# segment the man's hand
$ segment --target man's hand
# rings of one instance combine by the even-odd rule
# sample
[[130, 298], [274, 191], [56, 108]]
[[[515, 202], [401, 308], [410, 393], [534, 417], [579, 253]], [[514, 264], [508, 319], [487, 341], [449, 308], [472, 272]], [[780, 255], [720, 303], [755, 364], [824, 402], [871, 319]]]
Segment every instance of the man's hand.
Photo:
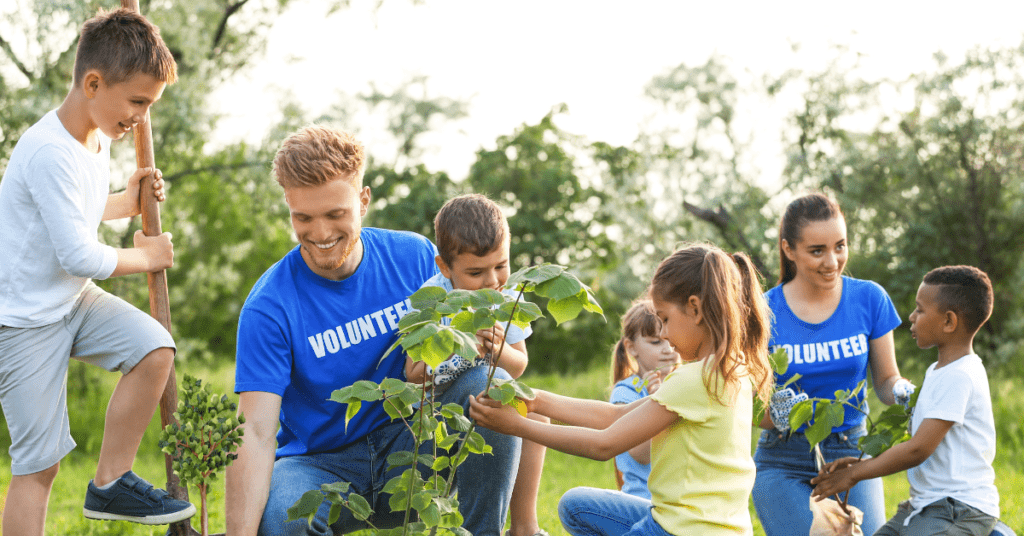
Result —
[[851, 457], [844, 457], [825, 465], [817, 476], [809, 482], [816, 487], [812, 491], [812, 496], [815, 500], [819, 501], [850, 489], [859, 481], [854, 475], [853, 467], [861, 461], [857, 458]]
[[159, 235], [150, 237], [146, 235], [140, 230], [135, 232], [133, 239], [134, 247], [142, 253], [148, 266], [147, 272], [154, 272], [170, 268], [173, 264], [173, 245], [171, 241], [172, 236], [170, 232], [165, 232]]

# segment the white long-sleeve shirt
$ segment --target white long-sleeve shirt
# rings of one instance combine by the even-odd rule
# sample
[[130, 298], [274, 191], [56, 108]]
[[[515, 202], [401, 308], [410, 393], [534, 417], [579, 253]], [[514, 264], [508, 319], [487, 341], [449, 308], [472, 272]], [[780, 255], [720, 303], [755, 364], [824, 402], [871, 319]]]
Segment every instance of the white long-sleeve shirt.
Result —
[[68, 314], [89, 279], [106, 279], [118, 265], [116, 249], [99, 242], [98, 230], [109, 194], [110, 139], [100, 134], [100, 152], [92, 154], [66, 130], [54, 110], [48, 113], [24, 133], [13, 150], [0, 187], [0, 325], [19, 327], [36, 327], [52, 323]]

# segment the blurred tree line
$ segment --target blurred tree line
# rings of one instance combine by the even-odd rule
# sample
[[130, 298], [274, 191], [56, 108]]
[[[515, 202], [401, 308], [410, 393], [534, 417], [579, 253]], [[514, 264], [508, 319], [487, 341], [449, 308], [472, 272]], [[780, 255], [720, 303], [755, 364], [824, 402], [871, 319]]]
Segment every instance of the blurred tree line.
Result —
[[[293, 0], [207, 0], [164, 2], [142, 0], [142, 12], [160, 27], [178, 62], [180, 79], [154, 108], [153, 130], [156, 161], [170, 187], [162, 212], [163, 228], [174, 233], [175, 265], [168, 273], [174, 333], [182, 359], [233, 360], [238, 313], [251, 287], [264, 270], [294, 246], [286, 207], [269, 165], [281, 140], [301, 125], [316, 120], [357, 131], [356, 115], [382, 123], [394, 140], [394, 155], [368, 148], [373, 158], [365, 178], [374, 193], [366, 225], [412, 230], [433, 237], [432, 216], [449, 197], [466, 192], [483, 192], [508, 208], [515, 267], [546, 261], [567, 265], [595, 290], [608, 319], [585, 317], [559, 328], [542, 320], [530, 341], [532, 371], [569, 371], [609, 360], [622, 312], [642, 293], [655, 265], [682, 241], [705, 240], [752, 255], [770, 287], [777, 277], [777, 218], [790, 199], [814, 189], [836, 196], [847, 215], [851, 248], [848, 274], [877, 281], [890, 292], [904, 320], [909, 316], [918, 284], [926, 270], [945, 264], [972, 264], [988, 272], [996, 289], [996, 309], [976, 348], [990, 364], [1019, 374], [1024, 328], [1024, 298], [1018, 290], [1024, 282], [1024, 173], [1021, 168], [1024, 137], [1022, 61], [1024, 49], [977, 50], [957, 64], [937, 55], [935, 69], [898, 81], [868, 81], [859, 76], [855, 55], [837, 51], [833, 62], [819, 71], [751, 75], [714, 56], [702, 65], [682, 65], [652, 78], [646, 92], [659, 111], [630, 146], [614, 146], [560, 129], [557, 121], [567, 110], [560, 104], [480, 149], [466, 177], [452, 177], [424, 166], [421, 136], [468, 114], [468, 104], [428, 93], [422, 77], [390, 90], [372, 87], [362, 95], [341, 95], [336, 106], [318, 118], [286, 99], [279, 110], [283, 119], [258, 146], [237, 143], [214, 147], [209, 141], [219, 119], [207, 96], [234, 76], [256, 67], [274, 20]], [[0, 170], [21, 133], [63, 99], [69, 85], [78, 27], [100, 7], [116, 7], [116, 1], [57, 2], [24, 0], [0, 25]], [[772, 185], [761, 184], [752, 135], [781, 139], [787, 164]], [[100, 282], [103, 287], [147, 309], [145, 277], [133, 276]], [[787, 119], [781, 132], [758, 129], [752, 107], [784, 108]], [[115, 181], [123, 181], [134, 167], [134, 152], [129, 142], [114, 148]], [[103, 226], [101, 233], [107, 243], [129, 246], [138, 219], [125, 225]], [[933, 360], [901, 332], [897, 336], [899, 360]], [[343, 9], [349, 2], [338, 0], [324, 9]]]

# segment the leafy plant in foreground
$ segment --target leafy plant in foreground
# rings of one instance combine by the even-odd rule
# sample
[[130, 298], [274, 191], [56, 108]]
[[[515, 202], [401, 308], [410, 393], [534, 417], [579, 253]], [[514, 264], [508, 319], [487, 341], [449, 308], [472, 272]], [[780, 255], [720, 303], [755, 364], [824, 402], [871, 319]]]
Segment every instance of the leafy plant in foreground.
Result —
[[[835, 427], [843, 425], [845, 418], [845, 408], [849, 406], [862, 413], [867, 421], [866, 434], [858, 439], [858, 449], [861, 453], [860, 460], [866, 455], [876, 457], [890, 448], [909, 439], [909, 423], [912, 409], [916, 403], [919, 389], [912, 395], [908, 407], [898, 404], [889, 405], [875, 420], [863, 408], [863, 402], [858, 395], [865, 387], [867, 380], [863, 380], [850, 390], [836, 390], [834, 399], [822, 398], [809, 398], [794, 405], [789, 415], [790, 430], [794, 431], [805, 425], [804, 433], [812, 450], [817, 451], [819, 443], [830, 435]], [[773, 368], [777, 374], [785, 374], [788, 368], [788, 355], [784, 349], [780, 348], [773, 353], [770, 360]], [[800, 374], [794, 374], [788, 381], [776, 389], [785, 389], [800, 378]], [[849, 514], [847, 507], [849, 492], [838, 501], [843, 510]], [[764, 409], [761, 405], [755, 413], [759, 421]]]
[[183, 482], [195, 486], [200, 494], [201, 535], [209, 536], [207, 498], [210, 483], [216, 480], [217, 474], [238, 458], [235, 452], [241, 444], [244, 431], [240, 426], [245, 420], [244, 415], [236, 415], [237, 405], [229, 401], [227, 395], [210, 394], [201, 380], [185, 374], [183, 380], [183, 390], [175, 416], [178, 422], [168, 425], [161, 431], [159, 445], [162, 451], [173, 457], [173, 470]]
[[[459, 404], [440, 404], [434, 401], [430, 380], [419, 385], [389, 377], [379, 384], [369, 381], [361, 381], [333, 392], [330, 400], [347, 405], [346, 424], [357, 414], [364, 402], [381, 402], [391, 419], [401, 419], [414, 439], [413, 451], [392, 452], [387, 459], [389, 468], [409, 467], [385, 484], [383, 491], [390, 495], [389, 506], [392, 512], [404, 512], [402, 525], [395, 528], [376, 527], [372, 522], [373, 510], [364, 497], [350, 493], [348, 482], [331, 483], [306, 492], [288, 511], [288, 520], [305, 519], [310, 523], [323, 501], [330, 502], [329, 523], [335, 523], [345, 508], [357, 519], [366, 522], [369, 528], [358, 533], [392, 536], [419, 534], [448, 534], [467, 536], [453, 487], [458, 466], [472, 454], [487, 454], [492, 451]], [[426, 287], [413, 294], [410, 301], [414, 310], [399, 320], [398, 341], [384, 356], [399, 346], [415, 361], [423, 361], [434, 369], [454, 353], [470, 360], [479, 356], [475, 334], [500, 322], [524, 327], [544, 313], [536, 304], [521, 300], [526, 292], [548, 299], [547, 308], [558, 324], [577, 317], [584, 310], [604, 315], [590, 288], [559, 265], [545, 264], [522, 269], [511, 275], [504, 287], [519, 292], [515, 298], [492, 289], [446, 291], [438, 287]], [[488, 396], [505, 404], [515, 404], [521, 413], [523, 406], [517, 399], [533, 399], [533, 391], [521, 381], [493, 379], [499, 362], [490, 359], [487, 387]], [[504, 342], [496, 355], [501, 356]]]

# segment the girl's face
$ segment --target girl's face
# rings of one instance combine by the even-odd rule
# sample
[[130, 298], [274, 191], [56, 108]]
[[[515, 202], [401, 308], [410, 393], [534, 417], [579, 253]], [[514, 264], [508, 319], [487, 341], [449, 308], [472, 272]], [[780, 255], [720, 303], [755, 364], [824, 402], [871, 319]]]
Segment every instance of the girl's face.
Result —
[[846, 225], [843, 217], [808, 222], [803, 228], [797, 244], [790, 244], [784, 240], [784, 251], [788, 259], [796, 265], [796, 279], [822, 289], [831, 289], [836, 287], [839, 283], [848, 258]]
[[667, 339], [677, 352], [681, 359], [686, 362], [698, 360], [706, 356], [700, 351], [704, 345], [707, 334], [703, 326], [703, 318], [700, 312], [699, 301], [695, 296], [691, 296], [687, 304], [683, 305], [654, 298], [652, 302], [656, 313], [662, 323], [661, 338]]
[[640, 335], [632, 339], [624, 339], [625, 350], [635, 358], [638, 365], [638, 375], [642, 378], [648, 371], [659, 370], [664, 374], [671, 370], [674, 366], [680, 363], [680, 357], [668, 340], [657, 335], [644, 336]]

